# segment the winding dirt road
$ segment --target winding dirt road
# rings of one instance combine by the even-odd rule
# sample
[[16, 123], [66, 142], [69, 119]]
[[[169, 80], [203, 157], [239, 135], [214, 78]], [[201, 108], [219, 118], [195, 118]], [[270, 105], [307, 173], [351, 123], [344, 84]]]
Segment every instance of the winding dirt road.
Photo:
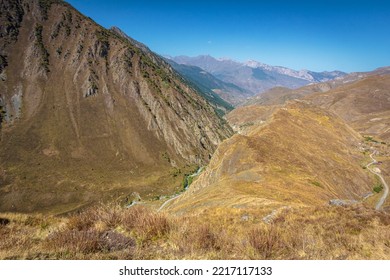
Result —
[[369, 167], [374, 164], [377, 163], [377, 160], [373, 158], [377, 151], [373, 151], [375, 152], [371, 153], [370, 157], [373, 161], [371, 162], [366, 166], [369, 171], [379, 177], [384, 187], [384, 191], [383, 194], [376, 205], [375, 209], [378, 210], [382, 207], [385, 201], [388, 196], [389, 192], [389, 187], [388, 185], [381, 174], [377, 172], [370, 168]]

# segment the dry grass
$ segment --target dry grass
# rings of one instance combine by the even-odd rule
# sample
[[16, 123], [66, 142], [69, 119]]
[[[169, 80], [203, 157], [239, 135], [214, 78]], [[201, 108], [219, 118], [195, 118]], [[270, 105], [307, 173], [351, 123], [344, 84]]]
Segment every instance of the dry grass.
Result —
[[140, 241], [148, 241], [156, 239], [161, 238], [169, 232], [171, 227], [170, 223], [165, 215], [157, 213], [153, 213], [143, 207], [135, 207], [128, 210], [124, 211], [122, 220], [123, 226], [128, 232], [132, 232]]
[[[224, 212], [209, 210], [200, 215], [177, 217], [159, 213], [145, 207], [136, 206], [129, 209], [122, 209], [116, 206], [101, 206], [88, 209], [81, 213], [62, 218], [46, 218], [36, 215], [3, 214], [1, 218], [10, 222], [0, 224], [0, 259], [7, 259], [390, 259], [390, 214], [374, 211], [361, 206], [349, 207], [312, 207], [289, 209], [280, 212], [267, 224], [262, 221], [264, 214], [256, 209], [239, 210], [226, 208]], [[243, 220], [242, 216], [250, 216]]]

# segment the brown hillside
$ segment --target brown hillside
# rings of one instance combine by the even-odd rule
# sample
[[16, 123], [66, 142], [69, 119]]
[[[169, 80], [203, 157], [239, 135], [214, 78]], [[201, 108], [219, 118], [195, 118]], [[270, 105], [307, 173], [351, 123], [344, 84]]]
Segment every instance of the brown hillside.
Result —
[[283, 104], [287, 101], [304, 97], [311, 94], [327, 92], [333, 89], [351, 84], [361, 80], [372, 76], [385, 75], [390, 75], [390, 67], [383, 67], [369, 72], [357, 72], [349, 74], [341, 78], [339, 78], [325, 82], [311, 84], [295, 89], [291, 89], [283, 87], [275, 87], [269, 90], [251, 97], [241, 104], [242, 106], [255, 105], [278, 105]]
[[309, 95], [305, 99], [326, 109], [330, 110], [336, 113], [360, 133], [367, 135], [372, 135], [386, 141], [390, 140], [390, 74], [382, 75], [371, 76], [353, 83], [336, 88], [326, 93], [320, 93]]
[[50, 0], [2, 0], [0, 4], [0, 96], [1, 118], [0, 175], [0, 211], [48, 211], [61, 212], [77, 208], [92, 201], [130, 196], [136, 190], [142, 197], [147, 194], [151, 196], [169, 192], [180, 186], [184, 170], [207, 162], [219, 143], [231, 134], [229, 126], [215, 114], [214, 109], [190, 87], [158, 56], [99, 26], [62, 1]]
[[315, 205], [325, 205], [332, 199], [362, 200], [363, 196], [372, 190], [375, 180], [371, 174], [362, 168], [364, 161], [364, 156], [357, 148], [361, 139], [360, 135], [346, 125], [343, 121], [333, 114], [303, 102], [293, 102], [275, 112], [266, 125], [255, 125], [244, 135], [236, 135], [222, 143], [218, 148], [205, 172], [195, 181], [184, 195], [171, 203], [167, 210], [182, 212], [210, 208], [259, 208], [273, 210], [283, 207]]
[[274, 111], [281, 107], [280, 105], [269, 106], [255, 105], [249, 105], [247, 106], [239, 107], [235, 109], [225, 116], [226, 118], [232, 128], [236, 131], [242, 134], [247, 132], [251, 130], [253, 126], [265, 124], [267, 120], [271, 117]]

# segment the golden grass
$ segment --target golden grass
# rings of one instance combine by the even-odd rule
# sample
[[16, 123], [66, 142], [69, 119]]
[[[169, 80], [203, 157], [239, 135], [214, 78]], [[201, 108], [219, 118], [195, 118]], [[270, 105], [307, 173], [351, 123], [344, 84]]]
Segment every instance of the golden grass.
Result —
[[138, 206], [126, 209], [115, 206], [104, 206], [94, 207], [68, 217], [53, 217], [45, 219], [38, 215], [1, 214], [1, 219], [9, 219], [9, 224], [0, 224], [0, 259], [7, 259], [390, 259], [390, 214], [371, 210], [360, 205], [352, 207], [332, 207], [328, 206], [316, 207], [286, 208], [278, 211], [266, 224], [263, 220], [264, 212], [255, 208], [239, 209], [230, 208], [205, 210], [201, 215], [172, 216], [162, 213], [157, 213], [149, 208]]

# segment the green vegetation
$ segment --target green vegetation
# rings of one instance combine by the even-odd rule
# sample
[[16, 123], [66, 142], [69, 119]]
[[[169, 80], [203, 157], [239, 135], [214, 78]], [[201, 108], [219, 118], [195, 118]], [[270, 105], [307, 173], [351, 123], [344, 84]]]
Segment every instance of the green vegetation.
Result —
[[38, 47], [39, 51], [41, 54], [41, 59], [40, 63], [41, 67], [45, 70], [46, 73], [50, 71], [49, 68], [49, 54], [45, 47], [43, 43], [43, 38], [42, 34], [43, 30], [43, 26], [41, 25], [36, 25], [35, 30], [35, 35], [36, 41], [35, 45]]
[[195, 167], [197, 168], [195, 169], [189, 173], [184, 174], [183, 183], [182, 181], [182, 186], [183, 190], [186, 190], [192, 183], [195, 177], [196, 176], [192, 176], [192, 174], [196, 173], [198, 171], [199, 167]]
[[367, 142], [380, 143], [376, 140], [371, 136], [364, 136], [364, 140]]
[[310, 181], [311, 184], [317, 187], [324, 188], [322, 184], [320, 182], [316, 181]]
[[373, 191], [376, 193], [380, 193], [383, 189], [383, 185], [381, 183], [377, 183], [373, 188]]

